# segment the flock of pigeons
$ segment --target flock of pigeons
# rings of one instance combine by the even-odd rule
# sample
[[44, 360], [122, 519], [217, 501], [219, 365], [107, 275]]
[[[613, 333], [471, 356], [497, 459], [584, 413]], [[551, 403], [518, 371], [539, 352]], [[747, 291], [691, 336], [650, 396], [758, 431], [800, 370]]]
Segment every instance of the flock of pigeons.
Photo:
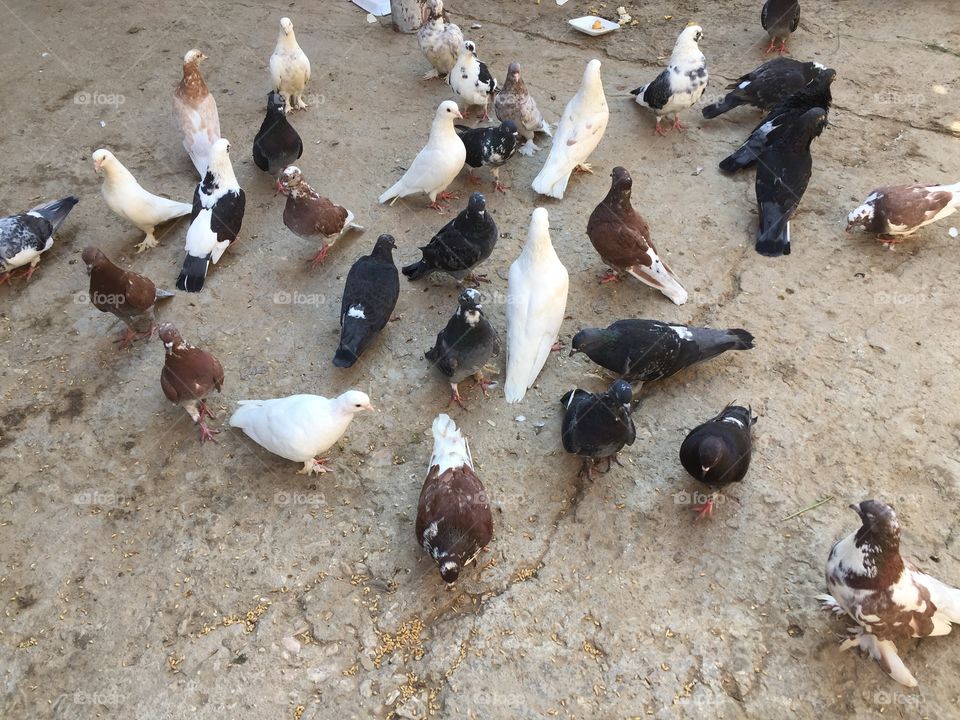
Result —
[[[532, 186], [537, 193], [562, 199], [573, 171], [591, 171], [587, 160], [603, 137], [609, 115], [596, 58], [587, 63], [580, 87], [552, 129], [524, 84], [519, 63], [510, 63], [503, 88], [445, 12], [442, 0], [426, 0], [418, 44], [433, 68], [425, 77], [444, 77], [463, 108], [480, 107], [485, 121], [492, 103], [499, 125], [472, 127], [455, 123], [465, 117], [456, 101], [443, 101], [436, 110], [427, 142], [400, 179], [378, 198], [383, 203], [422, 193], [438, 211], [453, 197], [446, 189], [464, 167], [491, 167], [495, 191], [505, 191], [497, 170], [515, 154], [535, 155], [537, 133], [553, 137], [549, 153]], [[92, 155], [107, 206], [145, 234], [140, 251], [156, 246], [155, 227], [180, 216], [191, 216], [177, 289], [200, 293], [210, 268], [239, 237], [246, 203], [229, 158], [230, 142], [221, 136], [217, 106], [199, 70], [204, 53], [190, 50], [172, 103], [184, 146], [200, 177], [190, 205], [147, 192], [108, 148]], [[863, 526], [833, 546], [827, 564], [828, 595], [819, 596], [825, 608], [856, 621], [843, 647], [858, 646], [872, 655], [894, 679], [911, 687], [917, 683], [897, 655], [894, 639], [944, 634], [960, 619], [960, 593], [904, 562], [899, 551], [899, 525], [891, 507], [874, 499], [853, 506]], [[790, 223], [812, 173], [811, 143], [827, 126], [835, 70], [778, 56], [735, 81], [722, 101], [702, 109], [708, 119], [747, 104], [768, 112], [742, 145], [719, 164], [728, 173], [756, 165], [757, 252], [772, 256], [790, 254]], [[573, 337], [571, 354], [580, 353], [619, 376], [603, 394], [575, 389], [561, 396], [563, 449], [582, 458], [581, 474], [591, 478], [593, 465], [606, 460], [607, 470], [636, 435], [631, 415], [639, 388], [728, 351], [753, 348], [753, 337], [747, 330], [698, 328], [640, 319], [622, 319], [604, 328], [584, 328]], [[401, 269], [410, 282], [441, 271], [465, 284], [453, 314], [425, 356], [451, 384], [451, 402], [465, 407], [458, 384], [474, 376], [486, 395], [485, 367], [501, 350], [501, 338], [484, 315], [477, 268], [492, 254], [500, 234], [481, 192], [474, 192], [463, 209], [421, 248], [422, 259]], [[286, 17], [269, 65], [272, 84], [264, 121], [254, 140], [253, 159], [286, 197], [282, 221], [294, 233], [322, 244], [310, 263], [321, 264], [340, 235], [358, 227], [351, 212], [315, 192], [296, 165], [304, 145], [286, 115], [304, 108], [311, 66]], [[182, 406], [199, 428], [201, 442], [216, 439], [206, 398], [224, 385], [224, 368], [210, 352], [188, 344], [171, 322], [155, 326], [155, 304], [174, 295], [140, 274], [118, 267], [99, 248], [83, 249], [92, 305], [126, 323], [121, 345], [158, 333], [166, 352], [160, 385], [168, 400]], [[434, 448], [418, 505], [415, 535], [449, 584], [490, 541], [494, 528], [487, 493], [476, 473], [467, 440], [447, 414], [433, 421]], [[546, 208], [533, 210], [526, 243], [508, 275], [505, 400], [520, 402], [555, 349], [566, 308], [569, 277], [551, 242]], [[333, 399], [304, 394], [275, 399], [241, 401], [229, 422], [272, 453], [303, 464], [300, 474], [329, 471], [324, 453], [342, 437], [356, 412], [374, 409], [366, 393], [350, 390]], [[609, 271], [601, 282], [632, 276], [680, 305], [688, 299], [680, 280], [655, 249], [646, 220], [631, 207], [631, 173], [616, 166], [609, 191], [589, 217], [586, 233]], [[370, 254], [357, 259], [346, 277], [340, 312], [341, 338], [332, 360], [336, 367], [353, 366], [391, 320], [400, 291], [400, 273], [393, 259], [394, 237], [379, 235]], [[730, 405], [689, 433], [678, 452], [684, 469], [715, 491], [746, 476], [750, 462], [754, 417], [749, 407]], [[891, 186], [876, 190], [848, 216], [848, 229], [858, 225], [890, 244], [960, 207], [960, 184]], [[679, 114], [697, 103], [709, 82], [700, 26], [690, 25], [680, 33], [666, 70], [631, 94], [656, 116], [655, 132], [662, 135], [661, 119], [673, 115], [673, 129], [682, 130]], [[0, 220], [0, 284], [16, 274], [30, 277], [78, 198], [67, 197]], [[761, 19], [773, 49], [798, 28], [800, 8], [797, 0], [766, 0]], [[713, 513], [713, 495], [696, 511], [702, 516]]]

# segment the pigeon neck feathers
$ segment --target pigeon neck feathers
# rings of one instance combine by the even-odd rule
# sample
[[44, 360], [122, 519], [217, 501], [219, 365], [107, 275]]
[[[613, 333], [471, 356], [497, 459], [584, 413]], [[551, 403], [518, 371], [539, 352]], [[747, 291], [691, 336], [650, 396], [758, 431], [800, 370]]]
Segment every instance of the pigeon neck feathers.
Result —
[[209, 90], [199, 70], [199, 60], [195, 59], [183, 64], [183, 76], [176, 94], [195, 102], [209, 95]]
[[868, 514], [862, 516], [862, 526], [854, 533], [837, 543], [841, 571], [845, 574], [842, 581], [851, 587], [861, 589], [881, 589], [889, 587], [896, 583], [906, 567], [899, 552], [900, 530], [895, 518]]

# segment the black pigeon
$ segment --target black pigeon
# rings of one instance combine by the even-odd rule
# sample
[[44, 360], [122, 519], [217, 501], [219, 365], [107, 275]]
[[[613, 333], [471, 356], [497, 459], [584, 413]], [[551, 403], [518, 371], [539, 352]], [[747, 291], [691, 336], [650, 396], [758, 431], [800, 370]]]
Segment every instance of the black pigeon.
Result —
[[475, 192], [469, 198], [467, 207], [448, 223], [422, 248], [422, 260], [402, 268], [402, 272], [410, 280], [417, 280], [435, 271], [444, 271], [460, 281], [472, 275], [472, 270], [491, 255], [499, 236], [497, 227], [492, 217], [485, 209], [485, 198], [482, 193]]
[[7, 281], [13, 271], [26, 266], [22, 274], [27, 278], [32, 276], [40, 260], [41, 255], [52, 247], [54, 234], [72, 209], [80, 200], [76, 197], [72, 196], [38, 206], [29, 211], [15, 215], [0, 218], [0, 284]]
[[[496, 191], [505, 192], [508, 187], [499, 182], [499, 168], [516, 152], [518, 139], [518, 128], [512, 120], [502, 121], [500, 126], [471, 128], [461, 125], [455, 125], [455, 129], [466, 149], [466, 164], [473, 168], [479, 168], [485, 165], [490, 166], [494, 179], [494, 187]], [[470, 179], [474, 179], [471, 170]]]
[[[680, 448], [679, 455], [683, 467], [696, 479], [717, 491], [728, 484], [742, 480], [749, 468], [752, 443], [751, 428], [757, 419], [748, 408], [730, 404], [719, 415], [695, 428], [687, 435]], [[713, 513], [714, 493], [705, 502], [692, 508], [702, 517]]]
[[284, 98], [278, 92], [269, 92], [266, 115], [253, 143], [253, 159], [258, 168], [277, 179], [283, 169], [301, 157], [303, 150], [303, 145], [300, 136], [286, 118]]
[[589, 328], [581, 330], [573, 337], [571, 353], [583, 352], [594, 362], [622, 376], [631, 382], [647, 382], [667, 378], [690, 366], [717, 356], [728, 350], [745, 350], [753, 348], [753, 336], [744, 329], [721, 330], [686, 326], [641, 319], [625, 319], [614, 322], [606, 328]]
[[779, 50], [781, 54], [786, 51], [786, 41], [790, 34], [796, 31], [799, 24], [800, 14], [800, 5], [798, 0], [766, 0], [761, 11], [761, 25], [768, 33], [770, 37], [770, 43], [764, 52], [769, 53], [776, 49], [777, 40], [781, 43]]
[[452, 392], [449, 404], [455, 402], [465, 409], [457, 384], [472, 375], [476, 376], [484, 392], [488, 386], [494, 384], [485, 380], [482, 373], [485, 363], [500, 352], [500, 342], [497, 333], [483, 314], [480, 294], [476, 289], [466, 288], [460, 295], [457, 309], [443, 330], [438, 333], [434, 347], [425, 353], [425, 358], [432, 363], [449, 379]]
[[385, 327], [391, 317], [399, 296], [399, 275], [391, 253], [396, 247], [394, 238], [387, 233], [379, 237], [371, 254], [360, 258], [353, 264], [346, 278], [341, 307], [341, 339], [333, 360], [334, 366], [346, 368], [350, 367], [357, 361], [376, 334]]
[[812, 108], [822, 108], [828, 114], [832, 101], [831, 85], [837, 74], [832, 68], [826, 68], [814, 80], [775, 106], [759, 125], [755, 127], [746, 141], [733, 153], [720, 162], [719, 166], [722, 171], [731, 173], [753, 165], [768, 143], [768, 137], [773, 130], [792, 120], [796, 120]]
[[721, 101], [704, 107], [702, 113], [704, 118], [711, 119], [742, 105], [748, 105], [768, 111], [818, 77], [826, 68], [817, 62], [803, 62], [789, 58], [777, 57], [765, 63], [726, 86], [729, 91]]
[[617, 455], [625, 445], [632, 445], [637, 435], [631, 413], [632, 389], [625, 380], [616, 380], [605, 393], [599, 395], [580, 389], [575, 389], [564, 394], [561, 400], [565, 413], [562, 425], [562, 443], [565, 450], [583, 458], [579, 476], [585, 475], [592, 481], [591, 468], [595, 462], [606, 459], [608, 472], [613, 462], [619, 463]]
[[821, 134], [827, 122], [826, 111], [821, 108], [813, 108], [796, 120], [792, 120], [773, 130], [767, 138], [767, 145], [759, 159], [755, 185], [758, 206], [759, 222], [755, 248], [759, 254], [767, 256], [790, 255], [790, 220], [795, 213], [806, 189], [812, 173], [812, 159], [810, 148], [813, 139]]

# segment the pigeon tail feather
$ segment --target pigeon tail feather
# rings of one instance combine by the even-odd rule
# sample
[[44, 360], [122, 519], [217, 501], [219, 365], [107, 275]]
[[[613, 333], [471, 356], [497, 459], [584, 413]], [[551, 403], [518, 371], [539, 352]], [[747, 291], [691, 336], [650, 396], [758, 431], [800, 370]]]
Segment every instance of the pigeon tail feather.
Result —
[[209, 264], [209, 257], [199, 257], [187, 254], [184, 260], [182, 270], [176, 282], [176, 287], [182, 291], [191, 292], [200, 292], [203, 288], [207, 271]]
[[79, 198], [72, 196], [40, 205], [30, 211], [40, 215], [50, 222], [55, 232], [66, 218], [74, 206], [79, 202]]

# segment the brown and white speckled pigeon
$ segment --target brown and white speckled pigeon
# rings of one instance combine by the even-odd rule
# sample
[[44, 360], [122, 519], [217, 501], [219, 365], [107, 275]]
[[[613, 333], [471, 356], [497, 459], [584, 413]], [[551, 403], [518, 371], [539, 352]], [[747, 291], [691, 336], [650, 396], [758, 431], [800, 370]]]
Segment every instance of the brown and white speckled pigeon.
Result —
[[960, 183], [949, 185], [930, 185], [918, 184], [881, 187], [871, 192], [861, 205], [849, 213], [846, 231], [858, 226], [871, 233], [876, 233], [884, 243], [890, 244], [912, 234], [922, 227], [951, 215], [960, 208]]
[[525, 143], [519, 150], [522, 155], [531, 156], [539, 149], [535, 143], [535, 133], [540, 132], [552, 137], [551, 126], [544, 119], [534, 99], [527, 89], [522, 77], [519, 63], [513, 61], [508, 68], [507, 77], [501, 90], [496, 96], [494, 104], [496, 115], [501, 122], [512, 121], [516, 125], [519, 135], [524, 138]]
[[304, 180], [299, 167], [291, 165], [282, 171], [278, 184], [278, 190], [287, 197], [283, 215], [283, 220], [286, 227], [299, 236], [306, 239], [323, 238], [322, 247], [310, 261], [313, 268], [323, 263], [330, 249], [341, 236], [352, 230], [363, 231], [363, 227], [353, 222], [354, 216], [352, 212], [320, 195]]

